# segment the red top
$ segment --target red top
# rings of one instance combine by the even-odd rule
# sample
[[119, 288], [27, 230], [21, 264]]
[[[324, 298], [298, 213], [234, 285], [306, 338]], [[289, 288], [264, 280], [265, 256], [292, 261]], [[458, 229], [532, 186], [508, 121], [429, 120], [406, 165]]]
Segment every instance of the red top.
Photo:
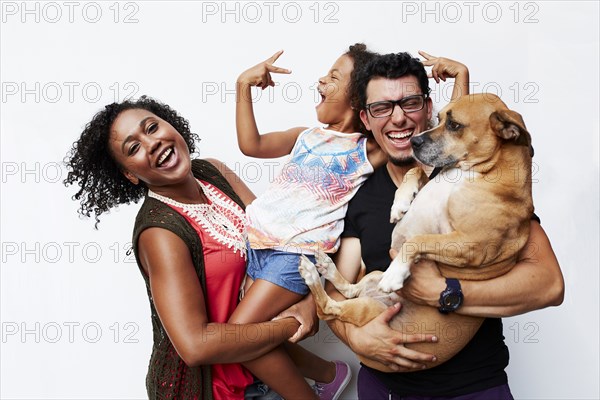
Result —
[[[199, 181], [208, 200], [208, 204], [200, 205], [194, 205], [194, 211], [191, 215], [186, 209], [174, 204], [168, 204], [185, 217], [198, 234], [201, 240], [203, 248], [206, 282], [207, 315], [209, 322], [226, 323], [239, 302], [239, 292], [246, 272], [245, 247], [245, 219], [243, 210], [234, 202], [217, 188], [203, 181]], [[253, 376], [239, 363], [233, 364], [212, 364], [212, 377], [213, 395], [215, 400], [243, 399], [246, 386], [253, 382]]]

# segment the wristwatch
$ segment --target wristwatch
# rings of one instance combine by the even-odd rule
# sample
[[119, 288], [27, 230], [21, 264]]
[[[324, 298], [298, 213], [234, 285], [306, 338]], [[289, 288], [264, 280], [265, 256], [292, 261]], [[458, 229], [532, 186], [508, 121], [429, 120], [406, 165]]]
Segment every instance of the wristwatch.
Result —
[[460, 283], [458, 279], [450, 278], [446, 278], [446, 289], [441, 292], [439, 302], [440, 306], [439, 309], [440, 313], [445, 314], [455, 311], [461, 306], [464, 298], [462, 292]]

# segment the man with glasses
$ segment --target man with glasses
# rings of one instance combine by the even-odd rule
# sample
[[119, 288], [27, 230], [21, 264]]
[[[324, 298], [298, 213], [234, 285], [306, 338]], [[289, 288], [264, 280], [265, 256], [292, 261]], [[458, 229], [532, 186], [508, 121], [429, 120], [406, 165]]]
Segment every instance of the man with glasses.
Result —
[[[393, 306], [362, 328], [335, 320], [330, 323], [331, 328], [356, 353], [395, 368], [399, 373], [384, 373], [362, 365], [358, 378], [358, 399], [436, 399], [512, 399], [505, 371], [509, 358], [502, 332], [502, 321], [497, 317], [510, 316], [562, 303], [564, 286], [560, 268], [545, 233], [537, 221], [532, 220], [529, 240], [516, 265], [509, 273], [489, 281], [461, 281], [443, 278], [433, 262], [421, 261], [401, 291], [403, 297], [418, 304], [424, 304], [439, 308], [443, 312], [455, 312], [467, 315], [487, 317], [473, 339], [452, 359], [434, 368], [423, 370], [420, 361], [431, 360], [433, 356], [408, 349], [403, 344], [428, 340], [424, 335], [404, 335], [389, 328], [388, 321], [400, 310]], [[432, 114], [432, 104], [426, 71], [420, 61], [405, 53], [381, 55], [357, 75], [358, 105], [362, 121], [389, 157], [387, 165], [376, 170], [360, 189], [349, 205], [340, 247], [335, 258], [338, 269], [351, 282], [355, 281], [360, 269], [361, 257], [369, 271], [385, 270], [390, 263], [391, 236], [394, 225], [389, 222], [395, 192], [407, 172], [416, 165], [409, 138], [427, 130]], [[453, 66], [443, 71], [434, 69], [431, 74], [437, 80], [452, 77], [457, 79], [453, 96], [468, 93], [468, 72], [463, 65], [447, 60]], [[342, 297], [330, 284], [327, 289], [331, 296], [338, 299]], [[441, 305], [441, 298], [453, 300]], [[432, 60], [427, 57], [426, 65], [432, 65]]]
[[404, 113], [411, 113], [423, 109], [425, 102], [428, 98], [428, 96], [424, 94], [409, 95], [399, 100], [387, 100], [371, 103], [366, 105], [366, 108], [371, 117], [376, 118], [385, 118], [391, 116], [394, 112], [394, 107], [397, 105], [402, 109]]

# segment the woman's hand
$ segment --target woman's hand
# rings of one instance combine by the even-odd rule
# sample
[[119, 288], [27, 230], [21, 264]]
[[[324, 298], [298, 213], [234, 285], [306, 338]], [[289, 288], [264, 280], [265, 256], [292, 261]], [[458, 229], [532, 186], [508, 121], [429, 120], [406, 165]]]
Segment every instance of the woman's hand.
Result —
[[307, 337], [315, 335], [319, 329], [319, 320], [317, 316], [315, 303], [311, 293], [309, 293], [304, 299], [285, 310], [278, 315], [273, 320], [289, 317], [295, 318], [300, 324], [300, 326], [294, 335], [288, 340], [293, 343], [299, 342]]
[[246, 84], [246, 85], [259, 87], [264, 90], [266, 88], [270, 86], [275, 86], [271, 76], [271, 73], [291, 74], [290, 70], [274, 66], [273, 64], [280, 56], [283, 53], [282, 49], [266, 60], [243, 72], [237, 79], [238, 84]]

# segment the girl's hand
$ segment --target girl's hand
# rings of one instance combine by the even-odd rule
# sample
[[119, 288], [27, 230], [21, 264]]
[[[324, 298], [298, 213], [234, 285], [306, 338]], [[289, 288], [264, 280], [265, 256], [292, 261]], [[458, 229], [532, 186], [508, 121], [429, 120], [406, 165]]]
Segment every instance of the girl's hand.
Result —
[[442, 57], [438, 57], [432, 56], [423, 51], [419, 51], [419, 53], [425, 60], [421, 62], [425, 66], [432, 66], [431, 72], [427, 74], [429, 78], [433, 78], [438, 84], [441, 80], [445, 82], [447, 78], [455, 78], [460, 75], [468, 73], [468, 68], [463, 64], [457, 61]]
[[266, 88], [270, 86], [274, 86], [274, 83], [271, 77], [271, 73], [291, 74], [290, 70], [274, 66], [273, 64], [280, 56], [283, 53], [282, 49], [266, 60], [243, 72], [238, 78], [237, 82], [243, 84], [259, 87], [264, 90]]

